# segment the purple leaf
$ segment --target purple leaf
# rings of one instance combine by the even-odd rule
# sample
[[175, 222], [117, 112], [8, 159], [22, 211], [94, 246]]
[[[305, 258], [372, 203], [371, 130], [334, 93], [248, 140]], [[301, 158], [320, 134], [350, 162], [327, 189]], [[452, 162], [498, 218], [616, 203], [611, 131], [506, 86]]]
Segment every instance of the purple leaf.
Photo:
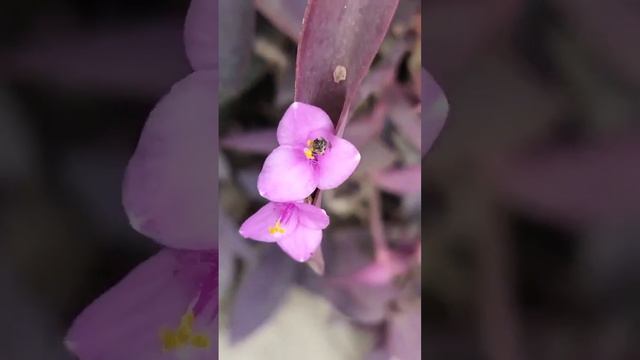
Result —
[[215, 216], [217, 209], [217, 135], [216, 76], [214, 71], [197, 71], [174, 85], [169, 93], [157, 105], [147, 120], [135, 152], [128, 165], [123, 186], [123, 204], [132, 227], [138, 231], [169, 247], [188, 249], [210, 249], [217, 246], [218, 231]]
[[230, 321], [230, 334], [232, 342], [237, 342], [245, 338], [265, 322], [281, 303], [294, 277], [295, 263], [286, 257], [277, 246], [266, 246], [258, 264], [254, 267], [249, 269], [239, 287], [231, 310]]
[[302, 27], [302, 22], [307, 2], [306, 0], [255, 0], [255, 5], [262, 14], [273, 23], [273, 25], [297, 43], [299, 40]]
[[307, 6], [302, 34], [298, 49], [297, 60], [295, 100], [315, 105], [326, 111], [337, 126], [338, 136], [343, 133], [351, 103], [358, 94], [359, 85], [368, 71], [385, 35], [398, 4], [398, 0], [381, 0], [377, 1], [357, 0], [311, 0]]
[[223, 148], [240, 152], [254, 154], [269, 154], [272, 150], [278, 146], [276, 138], [276, 129], [268, 129], [266, 130], [258, 130], [231, 134], [224, 137], [221, 142]]
[[433, 78], [423, 68], [422, 75], [422, 92], [421, 96], [422, 100], [422, 133], [421, 146], [422, 154], [425, 155], [429, 150], [442, 129], [449, 110], [449, 106], [443, 92]]
[[399, 195], [413, 194], [421, 191], [421, 164], [416, 164], [408, 167], [397, 169], [389, 169], [385, 171], [374, 174], [374, 183], [380, 188], [385, 191]]

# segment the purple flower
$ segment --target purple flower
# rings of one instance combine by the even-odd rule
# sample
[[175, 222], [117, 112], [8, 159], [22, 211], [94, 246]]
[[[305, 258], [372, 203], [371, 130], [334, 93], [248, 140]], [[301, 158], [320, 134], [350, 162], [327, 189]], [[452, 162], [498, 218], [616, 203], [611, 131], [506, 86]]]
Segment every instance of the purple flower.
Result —
[[66, 337], [65, 346], [82, 360], [100, 360], [217, 359], [218, 274], [217, 227], [217, 180], [216, 157], [217, 135], [217, 36], [215, 22], [217, 18], [217, 1], [192, 0], [185, 26], [185, 44], [194, 72], [175, 84], [170, 91], [157, 105], [147, 120], [135, 153], [129, 163], [123, 186], [123, 204], [132, 227], [167, 247], [132, 271], [119, 283], [96, 300], [76, 318]]
[[217, 251], [184, 251], [164, 249], [134, 269], [121, 281], [86, 308], [75, 320], [66, 337], [65, 346], [81, 359], [126, 359], [146, 360], [169, 359], [211, 359], [217, 357], [217, 280], [218, 274]]
[[321, 109], [315, 106], [298, 102], [294, 102], [286, 111], [277, 129], [277, 139], [280, 146], [273, 150], [266, 160], [258, 179], [258, 190], [262, 196], [272, 201], [281, 202], [298, 201], [311, 195], [316, 188], [324, 190], [336, 188], [346, 180], [355, 170], [360, 160], [360, 155], [357, 149], [348, 141], [335, 135], [334, 127], [328, 115]]
[[241, 225], [239, 232], [243, 237], [265, 242], [277, 242], [282, 249], [295, 260], [301, 262], [307, 261], [317, 249], [322, 239], [322, 232], [329, 224], [329, 217], [323, 209], [301, 202], [293, 202], [283, 203], [269, 202], [250, 217]]

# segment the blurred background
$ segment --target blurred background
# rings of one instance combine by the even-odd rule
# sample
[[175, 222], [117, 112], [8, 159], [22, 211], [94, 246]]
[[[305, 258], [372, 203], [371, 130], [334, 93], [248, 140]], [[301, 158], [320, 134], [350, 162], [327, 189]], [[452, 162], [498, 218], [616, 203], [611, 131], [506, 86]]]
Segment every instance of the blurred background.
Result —
[[[389, 351], [415, 348], [420, 284], [424, 318], [424, 357], [439, 359], [639, 359], [640, 227], [637, 221], [640, 210], [640, 128], [640, 48], [635, 35], [640, 31], [640, 5], [630, 0], [423, 0], [421, 19], [415, 19], [416, 2], [404, 1], [362, 92], [362, 102], [346, 132], [373, 163], [364, 165], [378, 176], [359, 176], [322, 200], [334, 221], [323, 242], [327, 276], [319, 279], [309, 268], [289, 261], [275, 248], [236, 238], [237, 225], [261, 204], [255, 193], [255, 176], [266, 153], [276, 144], [267, 136], [292, 98], [295, 40], [305, 1], [256, 1], [256, 7], [220, 0], [221, 14], [238, 14], [220, 18], [221, 32], [238, 37], [221, 43], [220, 51], [240, 72], [226, 72], [221, 61], [221, 235], [222, 355], [226, 358], [287, 358], [334, 359], [389, 358]], [[120, 206], [120, 186], [124, 168], [150, 109], [172, 84], [190, 71], [182, 47], [182, 27], [187, 1], [4, 1], [0, 6], [0, 308], [2, 359], [70, 359], [60, 343], [67, 327], [80, 310], [156, 250], [155, 245], [132, 231]], [[442, 87], [450, 103], [450, 115], [441, 136], [422, 162], [422, 198], [386, 183], [419, 159], [406, 126], [415, 116], [416, 62], [418, 58]], [[372, 234], [380, 234], [380, 223], [392, 256], [376, 256]], [[417, 234], [422, 240], [422, 261], [415, 257]], [[422, 56], [414, 46], [422, 35]], [[416, 351], [401, 356], [416, 359]]]
[[461, 359], [640, 359], [639, 335], [640, 257], [638, 217], [640, 213], [640, 49], [635, 38], [640, 30], [640, 2], [623, 0], [603, 1], [582, 0], [526, 1], [522, 0], [442, 1], [423, 1], [423, 64], [444, 89], [450, 104], [450, 115], [442, 133], [423, 162], [423, 305], [425, 322], [423, 350], [426, 358]]
[[120, 202], [122, 175], [149, 111], [172, 84], [190, 72], [182, 44], [182, 27], [188, 1], [97, 1], [51, 0], [47, 1], [3, 1], [0, 5], [0, 318], [5, 325], [0, 329], [1, 359], [13, 360], [71, 359], [62, 346], [63, 336], [74, 317], [88, 304], [123, 277], [130, 270], [157, 250], [153, 242], [139, 235], [130, 228]]

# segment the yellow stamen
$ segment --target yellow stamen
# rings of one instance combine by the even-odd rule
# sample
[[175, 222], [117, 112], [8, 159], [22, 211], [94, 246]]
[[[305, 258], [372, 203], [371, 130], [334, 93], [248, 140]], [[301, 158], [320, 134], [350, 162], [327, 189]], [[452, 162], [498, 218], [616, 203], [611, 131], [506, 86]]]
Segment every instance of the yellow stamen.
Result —
[[165, 329], [160, 332], [160, 338], [163, 351], [171, 351], [190, 346], [198, 348], [210, 348], [211, 340], [205, 333], [194, 333], [193, 328], [195, 317], [192, 311], [189, 311], [182, 316], [180, 323], [177, 329]]
[[305, 148], [304, 151], [304, 153], [307, 159], [313, 159], [314, 157], [312, 149], [308, 148]]
[[208, 348], [210, 345], [210, 340], [206, 335], [200, 334], [195, 334], [191, 337], [190, 341], [191, 345], [195, 347], [202, 348]]
[[278, 233], [280, 234], [284, 234], [285, 233], [285, 229], [281, 227], [280, 220], [277, 220], [273, 227], [269, 227], [268, 230], [270, 235], [274, 235]]

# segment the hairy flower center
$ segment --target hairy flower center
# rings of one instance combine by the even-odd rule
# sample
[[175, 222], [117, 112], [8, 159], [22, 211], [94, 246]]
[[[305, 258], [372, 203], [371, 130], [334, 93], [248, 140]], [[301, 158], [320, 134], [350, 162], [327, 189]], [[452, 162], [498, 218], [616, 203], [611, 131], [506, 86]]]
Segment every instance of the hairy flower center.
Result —
[[307, 159], [311, 160], [313, 159], [317, 159], [317, 156], [324, 154], [330, 145], [328, 141], [323, 138], [317, 138], [315, 139], [311, 139], [307, 140], [307, 147], [304, 148], [304, 153]]
[[204, 349], [211, 347], [211, 338], [206, 334], [193, 331], [193, 326], [195, 318], [194, 313], [190, 310], [182, 316], [179, 326], [175, 329], [165, 329], [161, 331], [160, 336], [163, 351], [172, 351], [184, 348], [189, 346]]

